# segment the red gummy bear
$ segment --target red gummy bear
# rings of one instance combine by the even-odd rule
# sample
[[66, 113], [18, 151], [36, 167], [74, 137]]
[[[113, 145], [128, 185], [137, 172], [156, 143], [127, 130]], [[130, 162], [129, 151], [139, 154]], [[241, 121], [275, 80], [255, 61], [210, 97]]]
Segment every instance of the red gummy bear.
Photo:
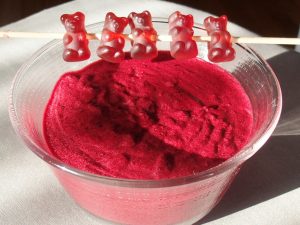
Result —
[[139, 14], [134, 12], [130, 13], [128, 17], [129, 21], [129, 24], [131, 28], [131, 33], [133, 38], [131, 52], [131, 57], [137, 59], [151, 59], [155, 58], [158, 54], [157, 48], [156, 45], [156, 37], [157, 33], [153, 27], [151, 14], [147, 11], [143, 11], [143, 12]]
[[80, 61], [85, 60], [89, 58], [91, 54], [89, 49], [88, 46], [88, 41], [86, 36], [86, 32], [84, 22], [85, 18], [84, 14], [80, 12], [77, 12], [73, 14], [65, 14], [60, 17], [62, 24], [64, 25], [67, 32], [64, 36], [63, 39], [64, 44], [65, 48], [63, 54], [63, 58], [64, 60], [69, 62]]
[[170, 15], [168, 20], [169, 24], [169, 35], [173, 36], [172, 37], [172, 40], [170, 44], [170, 52], [172, 56], [173, 57], [177, 59], [182, 59], [193, 58], [197, 56], [198, 52], [197, 46], [195, 41], [192, 39], [194, 32], [192, 28], [194, 24], [193, 17], [192, 15], [184, 15], [182, 14], [178, 11], [177, 11]]
[[204, 21], [204, 25], [206, 29], [209, 36], [211, 36], [211, 40], [208, 44], [208, 58], [213, 62], [217, 62], [230, 61], [234, 59], [235, 55], [235, 50], [232, 48], [231, 37], [230, 33], [227, 30], [227, 18], [226, 16], [222, 16], [218, 18], [211, 17], [207, 17]]
[[106, 14], [106, 16], [103, 29], [101, 38], [100, 45], [97, 50], [97, 55], [103, 59], [109, 62], [115, 63], [119, 63], [124, 59], [125, 55], [123, 51], [124, 46], [125, 44], [125, 40], [122, 34], [124, 30], [128, 23], [128, 19], [124, 17], [117, 17], [114, 13], [110, 12]]

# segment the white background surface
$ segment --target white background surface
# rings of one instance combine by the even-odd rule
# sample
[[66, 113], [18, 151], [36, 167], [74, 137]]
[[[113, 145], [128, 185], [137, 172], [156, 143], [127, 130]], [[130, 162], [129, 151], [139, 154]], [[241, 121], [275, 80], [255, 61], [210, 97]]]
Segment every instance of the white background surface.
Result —
[[[18, 68], [37, 50], [51, 40], [1, 39], [0, 44], [1, 53], [0, 58], [0, 225], [51, 225], [56, 224], [63, 225], [80, 224], [84, 225], [111, 224], [97, 219], [80, 209], [63, 190], [46, 164], [31, 152], [25, 146], [16, 136], [10, 124], [8, 116], [8, 99], [11, 82]], [[28, 31], [53, 32], [65, 32], [59, 20], [60, 15], [77, 11], [83, 11], [86, 15], [86, 24], [102, 21], [107, 11], [113, 11], [118, 15], [126, 16], [132, 11], [140, 12], [146, 9], [150, 11], [153, 16], [167, 17], [173, 12], [177, 10], [194, 15], [195, 22], [201, 22], [208, 14], [201, 11], [170, 3], [153, 0], [137, 0], [125, 1], [113, 0], [109, 1], [85, 0], [78, 0], [46, 10], [20, 21], [1, 28], [1, 30]], [[230, 224], [249, 225], [256, 224], [265, 225], [269, 224], [276, 225], [293, 225], [300, 224], [300, 187], [266, 200], [237, 210], [232, 213], [211, 219], [205, 224], [210, 225]], [[268, 58], [285, 51], [283, 48], [274, 45], [254, 47], [263, 57]], [[233, 35], [254, 35], [254, 34], [231, 23], [228, 28]]]

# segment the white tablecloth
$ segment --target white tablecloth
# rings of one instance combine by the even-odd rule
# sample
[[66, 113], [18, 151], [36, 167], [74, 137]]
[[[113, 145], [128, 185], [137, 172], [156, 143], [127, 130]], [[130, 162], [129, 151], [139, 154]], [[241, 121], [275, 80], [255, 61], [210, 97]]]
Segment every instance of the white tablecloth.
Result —
[[[51, 40], [43, 39], [37, 40], [21, 39], [0, 39], [0, 46], [0, 150], [0, 225], [51, 225], [56, 224], [63, 225], [80, 224], [85, 225], [104, 224], [112, 224], [93, 217], [82, 210], [68, 197], [46, 164], [25, 147], [15, 134], [9, 121], [8, 114], [8, 98], [11, 82], [18, 68], [37, 50]], [[184, 13], [192, 13], [195, 17], [195, 21], [201, 22], [209, 13], [166, 2], [154, 0], [112, 0], [108, 1], [90, 0], [77, 0], [48, 9], [17, 22], [1, 28], [1, 30], [53, 32], [63, 32], [64, 30], [59, 20], [60, 15], [64, 13], [72, 13], [76, 11], [83, 11], [86, 15], [86, 25], [103, 20], [106, 12], [113, 11], [118, 15], [127, 15], [132, 11], [139, 12], [148, 9], [155, 16], [166, 17], [176, 10], [180, 10]], [[289, 191], [254, 204], [248, 204], [229, 213], [217, 214], [204, 221], [206, 225], [222, 224], [232, 224], [247, 225], [258, 224], [265, 225], [270, 224], [275, 225], [280, 224], [293, 225], [300, 224], [300, 192], [299, 187]], [[268, 58], [281, 53], [286, 49], [274, 46], [253, 46], [263, 57]], [[233, 35], [254, 35], [254, 34], [234, 24], [230, 24], [229, 29]], [[220, 213], [228, 209], [217, 208]]]

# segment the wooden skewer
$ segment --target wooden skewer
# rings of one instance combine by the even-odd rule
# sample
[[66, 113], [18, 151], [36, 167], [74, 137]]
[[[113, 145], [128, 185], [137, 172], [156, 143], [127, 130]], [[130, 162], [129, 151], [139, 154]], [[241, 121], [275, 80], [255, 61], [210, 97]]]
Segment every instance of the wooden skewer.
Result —
[[276, 44], [293, 45], [300, 45], [300, 38], [294, 38], [270, 37], [233, 37], [233, 42], [238, 43], [258, 44]]
[[[274, 44], [295, 45], [300, 45], [300, 38], [293, 38], [271, 37], [232, 37], [232, 42], [236, 43], [267, 44]], [[64, 35], [63, 33], [48, 33], [26, 32], [22, 32], [4, 31], [0, 31], [0, 38], [39, 38], [58, 39], [62, 39]], [[193, 39], [198, 42], [209, 42], [212, 38], [208, 36], [194, 36]], [[102, 34], [98, 33], [88, 33], [86, 37], [90, 40], [100, 39]], [[159, 35], [156, 37], [158, 41], [172, 41], [171, 36], [167, 35]], [[132, 38], [131, 34], [124, 34], [124, 38], [131, 40]]]
[[64, 35], [63, 33], [46, 33], [28, 32], [22, 32], [4, 31], [0, 31], [0, 38], [41, 38], [58, 39], [62, 39]]

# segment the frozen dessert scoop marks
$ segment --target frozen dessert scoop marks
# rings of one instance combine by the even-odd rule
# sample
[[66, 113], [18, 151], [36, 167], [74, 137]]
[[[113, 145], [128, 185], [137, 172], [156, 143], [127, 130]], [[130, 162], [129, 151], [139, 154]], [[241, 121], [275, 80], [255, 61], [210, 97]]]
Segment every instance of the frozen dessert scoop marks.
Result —
[[45, 111], [44, 120], [44, 133], [51, 154], [65, 163], [78, 169], [100, 175], [122, 178], [139, 179], [161, 179], [185, 176], [200, 172], [215, 166], [232, 156], [242, 148], [247, 141], [252, 130], [252, 110], [250, 101], [240, 84], [229, 74], [215, 65], [196, 58], [177, 60], [172, 58], [169, 52], [159, 52], [156, 60], [138, 60], [127, 57], [118, 64], [113, 64], [103, 60], [99, 60], [78, 71], [69, 72], [62, 76], [55, 87]]

